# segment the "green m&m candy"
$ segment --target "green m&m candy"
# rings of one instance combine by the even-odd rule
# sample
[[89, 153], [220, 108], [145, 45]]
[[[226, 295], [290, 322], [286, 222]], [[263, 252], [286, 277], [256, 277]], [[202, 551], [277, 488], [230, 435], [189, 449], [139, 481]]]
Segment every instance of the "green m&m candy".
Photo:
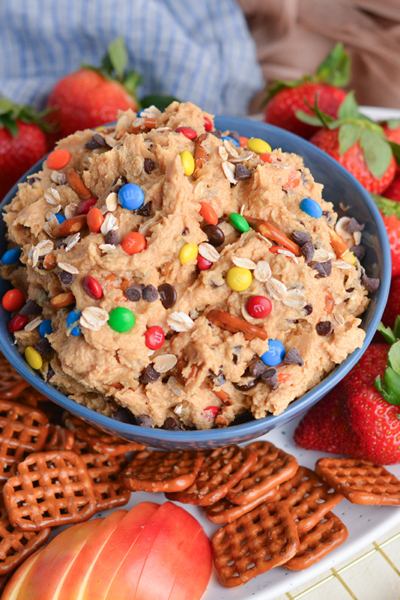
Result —
[[228, 218], [231, 225], [237, 230], [241, 232], [245, 232], [249, 231], [250, 227], [246, 219], [241, 215], [237, 213], [231, 212], [233, 213], [230, 213]]
[[133, 313], [128, 309], [123, 307], [117, 307], [110, 312], [109, 317], [108, 325], [115, 331], [121, 333], [128, 332], [134, 326], [135, 322], [135, 317]]

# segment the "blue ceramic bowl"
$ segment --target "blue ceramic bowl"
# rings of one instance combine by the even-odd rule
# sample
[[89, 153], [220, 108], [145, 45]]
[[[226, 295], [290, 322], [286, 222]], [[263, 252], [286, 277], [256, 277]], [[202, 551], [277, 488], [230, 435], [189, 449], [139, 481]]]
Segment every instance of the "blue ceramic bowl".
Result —
[[[369, 277], [380, 277], [382, 282], [363, 317], [362, 327], [367, 332], [363, 347], [355, 351], [339, 366], [334, 369], [324, 380], [303, 396], [295, 401], [279, 416], [272, 416], [221, 429], [179, 432], [148, 428], [121, 423], [83, 407], [71, 400], [51, 385], [44, 382], [40, 375], [32, 371], [13, 343], [13, 338], [6, 328], [11, 316], [0, 305], [0, 349], [15, 368], [32, 386], [56, 403], [87, 422], [96, 426], [111, 434], [152, 446], [167, 449], [204, 449], [251, 440], [266, 433], [274, 428], [282, 425], [304, 413], [344, 377], [360, 358], [373, 337], [384, 309], [389, 291], [391, 274], [390, 248], [383, 221], [371, 197], [352, 175], [337, 162], [308, 142], [299, 137], [274, 126], [249, 120], [229, 117], [216, 117], [215, 124], [217, 129], [238, 131], [240, 135], [265, 139], [274, 148], [279, 147], [286, 151], [302, 155], [305, 165], [309, 167], [316, 181], [324, 184], [324, 198], [339, 208], [339, 202], [351, 207], [348, 214], [367, 224], [362, 239], [368, 250], [363, 263]], [[5, 224], [0, 220], [0, 256], [6, 249]], [[0, 210], [12, 200], [17, 190], [15, 185], [0, 205]], [[10, 287], [8, 282], [0, 280], [0, 298]], [[27, 176], [41, 169], [41, 160], [20, 181], [25, 181]]]

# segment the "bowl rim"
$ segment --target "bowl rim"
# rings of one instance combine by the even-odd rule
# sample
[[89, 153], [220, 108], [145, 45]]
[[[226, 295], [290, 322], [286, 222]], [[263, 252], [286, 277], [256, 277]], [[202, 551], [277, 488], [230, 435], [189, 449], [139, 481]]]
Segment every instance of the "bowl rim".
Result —
[[[357, 349], [315, 386], [298, 398], [292, 401], [280, 415], [269, 415], [260, 419], [253, 419], [241, 424], [203, 430], [188, 430], [180, 431], [157, 428], [148, 428], [118, 421], [79, 404], [45, 381], [29, 367], [22, 355], [10, 352], [10, 342], [0, 335], [0, 349], [11, 364], [33, 387], [67, 410], [86, 421], [93, 422], [104, 430], [110, 430], [124, 438], [133, 438], [135, 434], [143, 440], [149, 440], [149, 446], [154, 439], [168, 446], [175, 442], [185, 444], [223, 444], [224, 439], [235, 438], [255, 438], [269, 430], [283, 425], [306, 411], [316, 402], [315, 395], [320, 399], [344, 377], [359, 360], [369, 345], [376, 331], [383, 313], [389, 292], [391, 279], [391, 258], [390, 247], [384, 223], [377, 207], [367, 191], [350, 172], [337, 161], [308, 141], [288, 131], [266, 123], [244, 118], [216, 115], [215, 122], [223, 129], [254, 127], [261, 128], [266, 134], [270, 131], [282, 137], [282, 143], [304, 144], [315, 158], [324, 161], [330, 167], [339, 171], [349, 184], [357, 189], [374, 217], [382, 252], [383, 273], [379, 273], [381, 281], [377, 304], [366, 333], [362, 348]], [[28, 176], [40, 170], [50, 151], [24, 174], [6, 195], [0, 204], [1, 218], [4, 206], [10, 203], [17, 192], [19, 184], [25, 182]]]

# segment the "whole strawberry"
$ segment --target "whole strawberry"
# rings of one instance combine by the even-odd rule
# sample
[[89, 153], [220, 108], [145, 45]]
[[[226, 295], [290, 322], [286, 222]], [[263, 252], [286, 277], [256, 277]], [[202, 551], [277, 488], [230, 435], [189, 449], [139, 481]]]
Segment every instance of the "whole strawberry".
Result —
[[0, 200], [27, 170], [46, 154], [46, 138], [42, 130], [45, 126], [42, 121], [45, 113], [37, 114], [32, 108], [15, 104], [0, 96]]
[[71, 134], [78, 130], [95, 127], [110, 122], [115, 121], [119, 110], [131, 109], [137, 112], [139, 105], [135, 91], [141, 77], [133, 71], [125, 72], [128, 57], [126, 49], [122, 38], [117, 38], [110, 46], [107, 54], [103, 60], [102, 67], [98, 69], [84, 66], [80, 70], [65, 77], [59, 81], [51, 93], [48, 100], [48, 106], [55, 110], [50, 119], [51, 124], [56, 135], [53, 141]]
[[298, 118], [304, 122], [324, 126], [311, 137], [310, 141], [341, 163], [369, 191], [380, 195], [390, 184], [395, 176], [396, 164], [394, 156], [393, 143], [387, 140], [381, 126], [361, 114], [353, 92], [349, 92], [345, 100], [340, 107], [338, 113], [338, 118], [334, 119], [321, 111], [316, 103], [313, 108], [314, 117], [302, 111], [297, 112]]
[[390, 245], [392, 265], [392, 279], [400, 278], [400, 203], [375, 194], [371, 194], [374, 200], [380, 210], [388, 236]]
[[392, 200], [398, 203], [400, 203], [400, 176], [396, 173], [395, 179], [392, 182], [388, 188], [384, 191], [383, 195], [384, 197]]
[[309, 106], [314, 106], [317, 99], [319, 109], [336, 119], [339, 107], [346, 97], [346, 92], [340, 88], [348, 84], [350, 73], [350, 57], [344, 50], [342, 44], [337, 44], [326, 58], [319, 66], [315, 74], [311, 76], [307, 76], [295, 81], [285, 81], [275, 80], [274, 84], [268, 91], [268, 98], [265, 111], [265, 121], [269, 123], [290, 131], [308, 139], [317, 131], [314, 125], [300, 121], [295, 114], [299, 110], [312, 114]]
[[380, 123], [387, 139], [396, 143], [400, 145], [400, 119], [390, 119]]
[[397, 279], [392, 279], [391, 284], [388, 300], [382, 318], [382, 322], [385, 326], [390, 328], [394, 328], [397, 315], [400, 315], [400, 277], [396, 278]]

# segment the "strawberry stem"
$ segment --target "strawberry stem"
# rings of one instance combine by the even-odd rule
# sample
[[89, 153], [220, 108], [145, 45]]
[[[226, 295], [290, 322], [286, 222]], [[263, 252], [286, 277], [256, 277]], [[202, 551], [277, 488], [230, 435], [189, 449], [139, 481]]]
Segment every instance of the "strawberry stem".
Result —
[[33, 107], [16, 104], [0, 95], [0, 128], [6, 128], [14, 138], [18, 136], [18, 128], [17, 119], [25, 123], [33, 123], [37, 125], [44, 131], [50, 131], [51, 129], [49, 125], [43, 121], [44, 117], [48, 115], [54, 109], [47, 109], [41, 112], [37, 112]]
[[400, 405], [400, 323], [400, 316], [397, 316], [394, 329], [387, 327], [380, 323], [377, 330], [382, 334], [386, 341], [391, 345], [388, 352], [388, 365], [385, 369], [383, 377], [378, 376], [374, 381], [374, 386], [388, 403], [395, 405]]

